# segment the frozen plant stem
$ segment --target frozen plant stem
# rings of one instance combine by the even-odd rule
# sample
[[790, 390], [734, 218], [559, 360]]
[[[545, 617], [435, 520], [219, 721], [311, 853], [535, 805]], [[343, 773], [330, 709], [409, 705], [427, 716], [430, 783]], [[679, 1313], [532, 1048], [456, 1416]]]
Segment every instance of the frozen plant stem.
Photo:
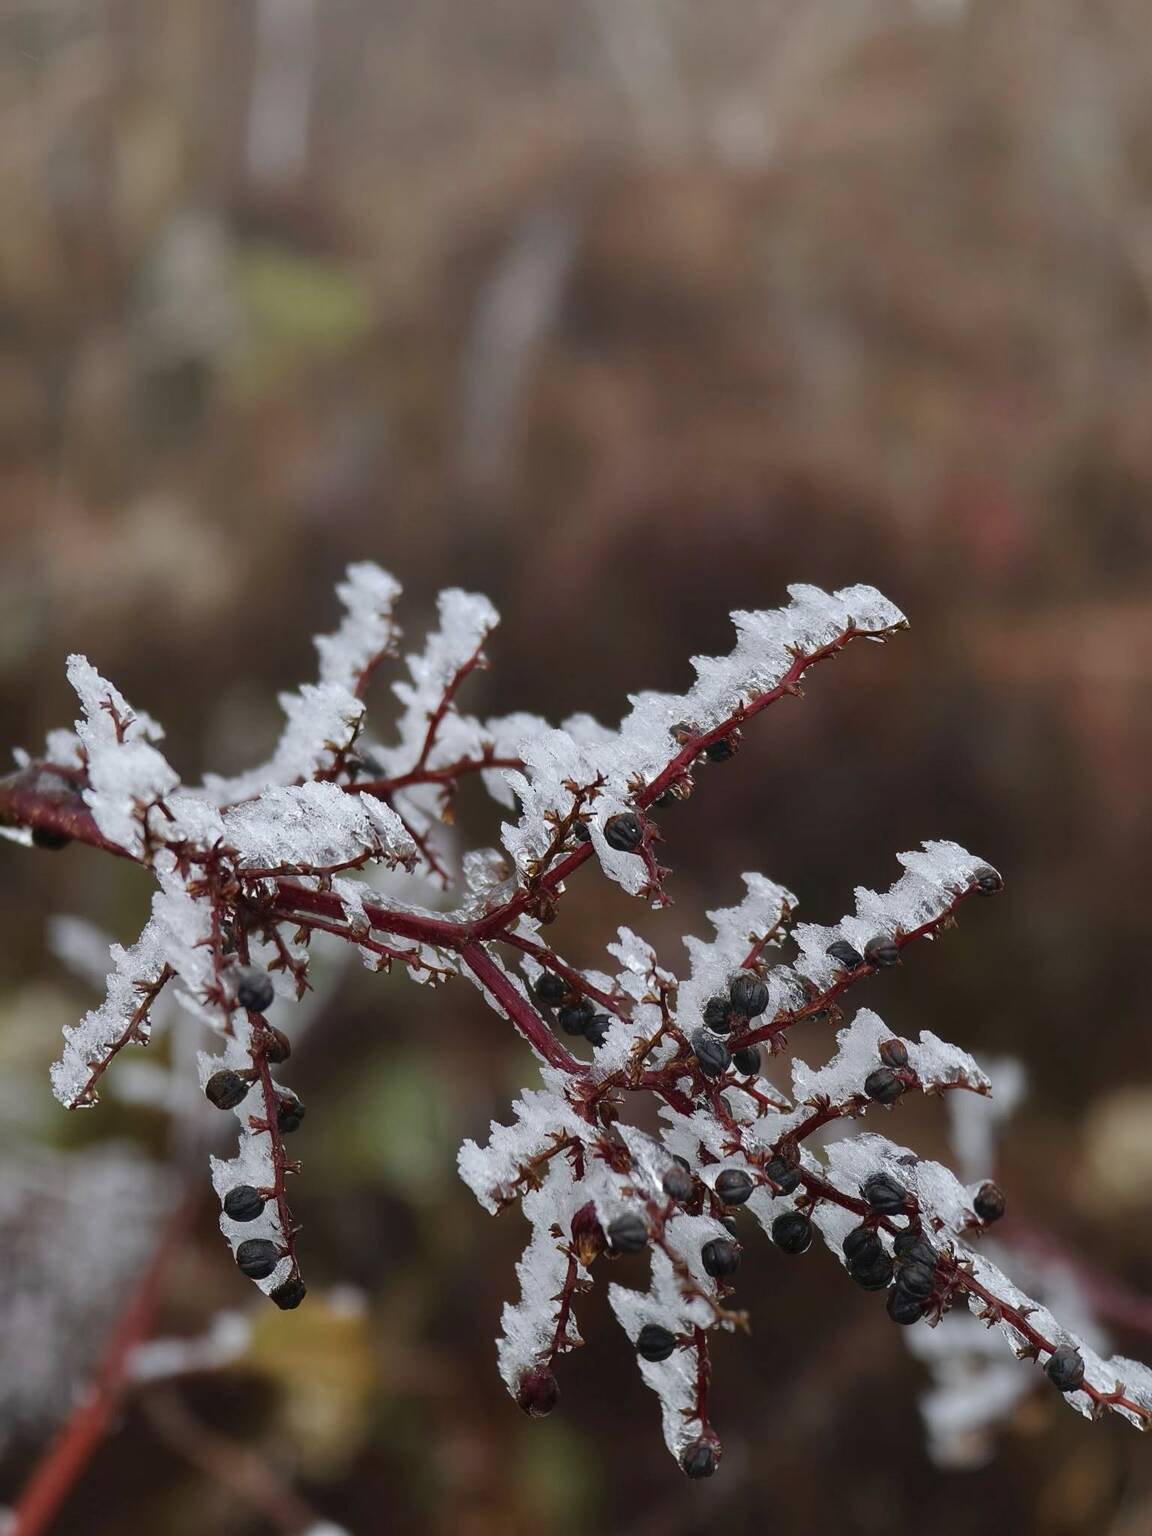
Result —
[[[158, 748], [164, 733], [79, 656], [68, 663], [83, 717], [0, 784], [0, 826], [46, 849], [72, 839], [141, 863], [158, 883], [150, 921], [132, 948], [114, 947], [106, 1001], [70, 1030], [52, 1084], [68, 1108], [93, 1103], [99, 1079], [121, 1048], [148, 1040], [148, 1008], [164, 986], [178, 987], [219, 1044], [199, 1065], [206, 1098], [238, 1118], [239, 1154], [211, 1167], [236, 1265], [285, 1309], [305, 1299], [286, 1178], [299, 1167], [284, 1143], [302, 1124], [305, 1109], [272, 1073], [287, 1055], [287, 1037], [266, 1018], [306, 990], [311, 936], [318, 931], [353, 944], [371, 969], [402, 967], [431, 986], [465, 977], [538, 1057], [540, 1082], [514, 1103], [514, 1122], [460, 1149], [460, 1174], [490, 1211], [519, 1203], [533, 1230], [518, 1271], [522, 1298], [506, 1307], [497, 1359], [510, 1394], [534, 1415], [556, 1405], [558, 1359], [579, 1343], [575, 1303], [614, 1255], [648, 1250], [648, 1290], [610, 1286], [610, 1301], [660, 1402], [667, 1444], [690, 1478], [712, 1476], [722, 1452], [710, 1415], [709, 1331], [748, 1325], [727, 1300], [737, 1283], [741, 1248], [727, 1227], [729, 1206], [744, 1205], [793, 1263], [819, 1234], [865, 1290], [887, 1289], [893, 1321], [931, 1325], [959, 1301], [1001, 1331], [1017, 1354], [1048, 1358], [1047, 1377], [1085, 1414], [1112, 1409], [1144, 1428], [1152, 1416], [1152, 1372], [1129, 1360], [1099, 1358], [1014, 1287], [979, 1251], [978, 1238], [1004, 1205], [880, 1135], [853, 1128], [860, 1116], [891, 1112], [908, 1093], [989, 1092], [991, 1084], [967, 1053], [927, 1033], [899, 1040], [869, 1009], [843, 1013], [851, 989], [952, 926], [963, 903], [1001, 890], [999, 873], [950, 842], [900, 855], [904, 873], [887, 892], [855, 891], [855, 910], [831, 927], [795, 923], [795, 896], [760, 874], [744, 874], [745, 898], [711, 914], [712, 938], [688, 938], [689, 972], [679, 977], [630, 929], [620, 929], [607, 972], [579, 970], [540, 934], [556, 920], [570, 879], [587, 863], [652, 907], [666, 903], [662, 812], [733, 758], [756, 718], [855, 640], [885, 641], [906, 622], [873, 588], [792, 588], [785, 609], [733, 615], [738, 640], [729, 656], [695, 659], [696, 683], [681, 696], [640, 693], [615, 731], [578, 717], [557, 728], [522, 714], [482, 721], [459, 710], [460, 691], [482, 666], [496, 615], [485, 599], [454, 590], [440, 596], [440, 624], [394, 686], [401, 708], [389, 743], [367, 735], [366, 679], [397, 653], [396, 582], [364, 563], [338, 589], [346, 614], [337, 633], [319, 638], [320, 680], [282, 698], [288, 722], [270, 761], [237, 778], [186, 786]], [[451, 861], [439, 835], [460, 781], [475, 776], [509, 812], [501, 847], [468, 855], [462, 903], [444, 914], [372, 890], [370, 869], [420, 870], [447, 883]], [[822, 1022], [838, 1028], [832, 1056], [813, 1069], [789, 1045], [796, 1028], [816, 1051]], [[641, 1131], [626, 1112], [637, 1094], [658, 1103], [660, 1133]], [[768, 1054], [788, 1087], [761, 1075]]]

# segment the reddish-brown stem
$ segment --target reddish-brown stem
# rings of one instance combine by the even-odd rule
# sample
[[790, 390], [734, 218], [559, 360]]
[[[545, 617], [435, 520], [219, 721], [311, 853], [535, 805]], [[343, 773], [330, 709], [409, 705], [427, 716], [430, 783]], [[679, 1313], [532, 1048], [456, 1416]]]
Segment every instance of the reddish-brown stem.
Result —
[[424, 769], [433, 746], [440, 726], [462, 684], [476, 668], [486, 665], [483, 655], [483, 639], [465, 663], [459, 667], [443, 691], [440, 701], [430, 715], [427, 729], [419, 756], [413, 770], [418, 773]]
[[543, 968], [567, 980], [573, 988], [618, 1017], [628, 1017], [627, 1001], [593, 987], [579, 971], [569, 966], [545, 946], [511, 933], [505, 933], [499, 936], [500, 941], [536, 958]]

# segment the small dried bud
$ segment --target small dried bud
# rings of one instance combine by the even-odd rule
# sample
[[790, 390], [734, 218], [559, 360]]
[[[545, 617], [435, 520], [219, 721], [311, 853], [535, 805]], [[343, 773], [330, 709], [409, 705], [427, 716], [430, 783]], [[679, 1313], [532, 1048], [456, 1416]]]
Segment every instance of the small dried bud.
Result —
[[735, 1273], [739, 1266], [740, 1258], [740, 1248], [735, 1242], [725, 1238], [715, 1238], [704, 1244], [701, 1251], [701, 1261], [706, 1273], [714, 1278], [726, 1278]]
[[742, 972], [734, 978], [730, 984], [730, 997], [733, 1010], [746, 1018], [757, 1017], [765, 1012], [769, 1000], [769, 989], [764, 980], [756, 974], [749, 972]]
[[864, 1083], [864, 1090], [867, 1096], [880, 1104], [889, 1105], [895, 1102], [906, 1091], [906, 1083], [888, 1067], [880, 1067], [868, 1075]]
[[726, 1205], [739, 1205], [744, 1203], [750, 1198], [755, 1186], [751, 1177], [743, 1169], [726, 1169], [717, 1176], [714, 1187], [717, 1197]]
[[900, 958], [899, 949], [894, 940], [886, 936], [878, 936], [868, 941], [865, 947], [863, 959], [870, 965], [879, 968], [890, 968], [899, 964]]
[[205, 1095], [214, 1106], [222, 1110], [234, 1109], [244, 1100], [252, 1086], [252, 1079], [233, 1070], [224, 1069], [214, 1073], [208, 1078], [204, 1089]]
[[252, 1221], [262, 1214], [266, 1203], [265, 1198], [251, 1185], [239, 1185], [228, 1191], [223, 1200], [222, 1205], [224, 1212], [229, 1218], [238, 1222]]
[[974, 1199], [973, 1207], [976, 1214], [983, 1223], [988, 1224], [996, 1222], [1004, 1215], [1006, 1207], [1006, 1198], [1001, 1188], [995, 1182], [987, 1181], [978, 1190]]
[[581, 844], [587, 844], [591, 839], [591, 833], [586, 823], [579, 820], [573, 824], [572, 833], [576, 841]]
[[307, 1289], [299, 1273], [294, 1273], [269, 1293], [271, 1299], [280, 1310], [295, 1310], [306, 1297]]
[[605, 840], [613, 850], [634, 853], [643, 841], [644, 829], [640, 820], [633, 812], [622, 812], [609, 817], [604, 825], [603, 832]]
[[587, 1267], [605, 1250], [607, 1244], [604, 1232], [596, 1215], [595, 1208], [591, 1201], [575, 1212], [571, 1225], [573, 1244], [580, 1262]]
[[553, 1372], [542, 1366], [528, 1372], [521, 1380], [516, 1399], [519, 1407], [529, 1416], [542, 1418], [551, 1414], [555, 1408], [560, 1396], [558, 1383]]
[[1085, 1371], [1083, 1358], [1078, 1350], [1073, 1346], [1064, 1344], [1057, 1347], [1046, 1362], [1044, 1369], [1050, 1381], [1060, 1392], [1069, 1393], [1078, 1390], [1083, 1383]]
[[891, 1038], [880, 1043], [878, 1050], [879, 1057], [885, 1066], [898, 1070], [907, 1067], [909, 1058], [905, 1043], [897, 1038]]
[[845, 970], [852, 971], [860, 967], [863, 963], [863, 957], [857, 949], [845, 940], [838, 940], [827, 947], [826, 954]]
[[973, 872], [972, 880], [975, 893], [984, 896], [989, 896], [998, 893], [1003, 890], [1004, 882], [1000, 873], [990, 866], [984, 865]]
[[741, 743], [740, 733], [734, 729], [729, 734], [714, 741], [705, 748], [704, 755], [708, 761], [717, 763], [727, 761], [734, 757], [738, 751]]
[[607, 1228], [607, 1236], [610, 1249], [615, 1253], [633, 1253], [642, 1251], [648, 1246], [648, 1228], [644, 1219], [639, 1213], [629, 1212], [614, 1219]]
[[262, 1037], [262, 1044], [265, 1057], [270, 1064], [277, 1065], [289, 1059], [291, 1055], [291, 1044], [287, 1036], [282, 1030], [266, 1025]]
[[693, 1033], [690, 1042], [701, 1072], [707, 1077], [717, 1077], [722, 1075], [731, 1064], [731, 1054], [723, 1042], [704, 1030], [698, 1030]]
[[234, 1255], [237, 1266], [249, 1279], [258, 1280], [266, 1278], [273, 1273], [281, 1257], [281, 1251], [272, 1241], [265, 1239], [249, 1239], [239, 1244]]
[[657, 1324], [648, 1324], [642, 1328], [636, 1340], [636, 1349], [641, 1358], [653, 1363], [659, 1363], [669, 1358], [676, 1348], [676, 1336], [667, 1329]]
[[277, 1106], [277, 1124], [280, 1131], [285, 1134], [295, 1132], [300, 1126], [306, 1113], [305, 1107], [295, 1095], [282, 1093]]
[[776, 1217], [772, 1224], [771, 1235], [774, 1242], [783, 1252], [792, 1255], [797, 1255], [806, 1251], [812, 1242], [811, 1223], [807, 1215], [800, 1211], [789, 1210]]

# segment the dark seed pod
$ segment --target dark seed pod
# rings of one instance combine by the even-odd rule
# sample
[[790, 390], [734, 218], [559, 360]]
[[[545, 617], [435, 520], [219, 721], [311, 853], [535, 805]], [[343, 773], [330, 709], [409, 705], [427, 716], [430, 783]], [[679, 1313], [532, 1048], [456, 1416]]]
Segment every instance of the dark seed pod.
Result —
[[280, 1131], [285, 1134], [295, 1132], [301, 1124], [306, 1113], [305, 1106], [293, 1095], [284, 1095], [278, 1100], [277, 1111], [277, 1124]]
[[31, 829], [31, 841], [33, 846], [46, 850], [61, 850], [74, 840], [68, 833], [51, 828], [38, 826]]
[[937, 1251], [922, 1232], [906, 1230], [896, 1234], [894, 1241], [894, 1249], [898, 1258], [906, 1265], [924, 1265], [933, 1269], [939, 1260]]
[[629, 1212], [614, 1219], [607, 1229], [607, 1237], [611, 1250], [616, 1253], [633, 1253], [642, 1251], [648, 1244], [648, 1229], [644, 1218], [637, 1213]]
[[760, 976], [750, 972], [740, 972], [730, 983], [729, 993], [733, 1010], [746, 1018], [756, 1017], [764, 1013], [768, 1005], [769, 991], [767, 984]]
[[248, 1277], [254, 1280], [266, 1279], [275, 1269], [281, 1258], [281, 1251], [272, 1241], [265, 1239], [250, 1239], [242, 1242], [237, 1246], [234, 1256], [238, 1268]]
[[691, 1479], [696, 1480], [712, 1477], [717, 1469], [718, 1459], [715, 1448], [706, 1440], [698, 1440], [683, 1453], [681, 1460], [682, 1471]]
[[863, 958], [869, 965], [879, 968], [890, 968], [899, 964], [899, 949], [894, 940], [886, 936], [876, 936], [866, 943]]
[[1043, 1368], [1052, 1384], [1061, 1392], [1068, 1393], [1078, 1390], [1083, 1385], [1085, 1370], [1083, 1358], [1078, 1350], [1073, 1346], [1064, 1343], [1055, 1349]]
[[747, 1076], [757, 1075], [760, 1071], [762, 1063], [761, 1051], [757, 1045], [743, 1046], [732, 1053], [732, 1061], [735, 1068], [740, 1074]]
[[1002, 891], [1004, 884], [1002, 876], [992, 866], [984, 865], [973, 872], [972, 880], [974, 889], [977, 894], [984, 896], [989, 896]]
[[741, 1169], [726, 1169], [717, 1176], [714, 1187], [716, 1195], [725, 1205], [739, 1205], [745, 1203], [751, 1195], [755, 1186], [751, 1177]]
[[896, 1281], [909, 1295], [923, 1299], [931, 1295], [935, 1284], [935, 1266], [923, 1263], [905, 1261], [901, 1265]]
[[528, 1415], [534, 1417], [546, 1417], [555, 1409], [560, 1395], [558, 1383], [553, 1372], [544, 1367], [538, 1367], [521, 1378], [517, 1395], [518, 1406]]
[[1006, 1198], [1001, 1188], [995, 1182], [987, 1181], [978, 1190], [974, 1199], [973, 1207], [976, 1214], [983, 1223], [990, 1224], [997, 1221], [1004, 1215], [1006, 1207]]
[[894, 1214], [903, 1210], [907, 1202], [908, 1191], [887, 1174], [880, 1172], [869, 1177], [861, 1187], [861, 1194], [863, 1198], [872, 1209], [883, 1214]]
[[776, 1217], [772, 1224], [771, 1231], [772, 1241], [785, 1253], [797, 1255], [806, 1251], [812, 1242], [811, 1223], [807, 1215], [800, 1211], [789, 1210]]
[[211, 1075], [205, 1085], [204, 1092], [209, 1101], [216, 1107], [222, 1110], [234, 1109], [245, 1099], [252, 1085], [252, 1080], [233, 1070], [223, 1069]]
[[849, 1273], [852, 1279], [865, 1290], [877, 1290], [886, 1289], [893, 1277], [893, 1262], [887, 1254], [883, 1254], [878, 1258], [866, 1263], [854, 1261], [849, 1264]]
[[921, 1319], [927, 1310], [927, 1300], [909, 1293], [898, 1281], [889, 1292], [886, 1302], [888, 1314], [892, 1321], [901, 1325], [908, 1326]]
[[592, 1017], [585, 1026], [584, 1033], [586, 1039], [595, 1047], [602, 1046], [607, 1036], [611, 1023], [611, 1017], [606, 1014], [597, 1014]]
[[554, 1006], [564, 1001], [571, 989], [570, 984], [562, 977], [550, 971], [543, 971], [533, 982], [533, 991], [538, 1001], [548, 1006]]
[[703, 1023], [711, 1030], [720, 1034], [728, 1034], [733, 1027], [732, 1004], [727, 996], [717, 995], [708, 1000], [702, 1012]]
[[861, 1225], [851, 1230], [843, 1240], [842, 1249], [846, 1259], [850, 1264], [858, 1261], [866, 1263], [883, 1255], [883, 1246], [875, 1231], [867, 1226]]
[[701, 1071], [706, 1077], [720, 1077], [731, 1064], [731, 1054], [723, 1042], [704, 1030], [696, 1030], [691, 1037], [691, 1045]]
[[778, 1156], [771, 1159], [765, 1166], [765, 1174], [782, 1194], [791, 1194], [801, 1183], [801, 1171], [799, 1167], [789, 1165], [785, 1159]]
[[845, 940], [837, 940], [827, 947], [826, 954], [846, 971], [852, 971], [860, 967], [863, 963], [863, 955], [851, 944]]
[[291, 1055], [291, 1044], [286, 1034], [279, 1029], [266, 1025], [262, 1038], [264, 1054], [267, 1061], [272, 1064], [280, 1064], [289, 1059]]
[[714, 1238], [702, 1245], [701, 1260], [706, 1273], [714, 1278], [726, 1278], [735, 1273], [739, 1266], [740, 1258], [740, 1249], [736, 1243], [726, 1238]]
[[274, 997], [274, 988], [272, 979], [268, 972], [256, 967], [244, 967], [236, 972], [235, 989], [236, 1002], [240, 1007], [252, 1012], [264, 1012], [271, 1004]]
[[662, 1181], [663, 1190], [670, 1199], [682, 1204], [692, 1199], [695, 1186], [692, 1174], [677, 1163], [673, 1163], [664, 1173]]
[[878, 1053], [881, 1061], [885, 1066], [895, 1069], [901, 1069], [907, 1067], [909, 1058], [905, 1043], [897, 1038], [891, 1038], [880, 1043]]
[[299, 1274], [292, 1274], [269, 1293], [270, 1298], [280, 1310], [293, 1310], [300, 1306], [307, 1293], [306, 1286]]
[[726, 1214], [719, 1217], [720, 1224], [730, 1233], [733, 1238], [738, 1237], [738, 1225], [735, 1217], [729, 1214]]
[[233, 1220], [240, 1222], [252, 1221], [262, 1214], [266, 1203], [265, 1198], [253, 1186], [241, 1185], [230, 1189], [223, 1199], [222, 1206], [225, 1214]]
[[864, 1083], [864, 1090], [868, 1097], [881, 1104], [890, 1105], [902, 1096], [906, 1089], [906, 1084], [890, 1068], [880, 1067], [869, 1074]]
[[558, 1010], [557, 1019], [561, 1028], [565, 1033], [575, 1036], [582, 1035], [595, 1015], [594, 1005], [587, 998], [581, 998], [577, 1003], [563, 1006]]
[[577, 842], [583, 844], [588, 843], [591, 838], [591, 834], [587, 824], [582, 821], [576, 821], [573, 826], [572, 831], [574, 837]]
[[609, 817], [604, 824], [603, 831], [605, 840], [613, 850], [625, 852], [635, 852], [642, 842], [644, 833], [643, 826], [639, 818], [633, 812], [622, 812]]
[[635, 1342], [636, 1351], [644, 1360], [654, 1363], [659, 1363], [669, 1358], [677, 1347], [675, 1335], [665, 1328], [656, 1324], [648, 1324], [642, 1328]]
[[734, 730], [728, 736], [722, 737], [711, 743], [704, 749], [704, 755], [709, 762], [722, 762], [727, 761], [734, 757], [739, 749], [741, 742], [740, 734]]

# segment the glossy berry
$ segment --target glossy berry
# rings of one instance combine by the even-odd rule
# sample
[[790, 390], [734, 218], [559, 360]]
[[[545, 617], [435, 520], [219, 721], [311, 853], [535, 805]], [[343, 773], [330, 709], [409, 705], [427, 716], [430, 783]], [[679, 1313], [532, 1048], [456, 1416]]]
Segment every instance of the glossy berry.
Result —
[[756, 1075], [760, 1072], [762, 1061], [760, 1049], [754, 1045], [741, 1047], [732, 1053], [732, 1061], [735, 1068], [741, 1075], [750, 1076]]
[[747, 1018], [757, 1017], [765, 1012], [769, 999], [769, 990], [765, 980], [751, 972], [742, 972], [731, 980], [729, 991], [732, 1007], [738, 1013]]
[[602, 1046], [607, 1036], [611, 1023], [611, 1017], [606, 1014], [595, 1014], [587, 1023], [584, 1029], [585, 1038], [595, 1047]]
[[731, 1054], [723, 1042], [704, 1030], [698, 1030], [691, 1036], [691, 1045], [701, 1071], [707, 1077], [717, 1077], [723, 1074], [731, 1064]]
[[643, 840], [643, 826], [639, 818], [632, 812], [622, 812], [608, 818], [604, 825], [603, 832], [605, 840], [613, 850], [625, 852], [635, 852]]
[[682, 1204], [692, 1199], [695, 1186], [691, 1173], [677, 1163], [673, 1163], [664, 1173], [662, 1183], [663, 1190], [670, 1199]]
[[256, 967], [246, 967], [239, 970], [236, 974], [235, 996], [238, 1006], [252, 1012], [262, 1012], [270, 1006], [274, 997], [274, 989], [272, 979], [268, 972]]
[[1004, 1214], [1006, 1207], [1006, 1198], [1001, 1188], [995, 1182], [987, 1181], [978, 1190], [974, 1199], [973, 1206], [976, 1214], [983, 1223], [988, 1224], [998, 1221]]
[[887, 1254], [883, 1253], [878, 1257], [865, 1262], [858, 1260], [849, 1264], [849, 1273], [852, 1279], [865, 1290], [885, 1290], [891, 1281], [893, 1273], [893, 1262]]
[[881, 1061], [885, 1066], [898, 1070], [907, 1067], [909, 1059], [907, 1048], [904, 1041], [894, 1037], [881, 1042], [878, 1049], [878, 1053]]
[[546, 1417], [555, 1409], [560, 1395], [558, 1383], [554, 1374], [545, 1367], [539, 1367], [527, 1373], [521, 1380], [517, 1394], [517, 1405], [528, 1415], [534, 1417]]
[[265, 1057], [270, 1064], [280, 1064], [289, 1059], [291, 1055], [291, 1043], [283, 1031], [267, 1025], [262, 1038]]
[[630, 1212], [615, 1218], [607, 1228], [607, 1237], [611, 1250], [616, 1253], [633, 1253], [642, 1251], [648, 1245], [648, 1229], [644, 1218], [637, 1213]]
[[771, 1159], [765, 1166], [764, 1173], [782, 1194], [789, 1194], [794, 1192], [801, 1182], [801, 1172], [799, 1167], [791, 1165], [784, 1159], [778, 1156]]
[[1080, 1352], [1073, 1346], [1064, 1344], [1057, 1347], [1045, 1364], [1044, 1369], [1050, 1381], [1061, 1392], [1068, 1393], [1079, 1389], [1083, 1382], [1085, 1371], [1084, 1362]]
[[264, 1279], [271, 1275], [280, 1260], [281, 1252], [275, 1243], [267, 1239], [250, 1239], [238, 1244], [234, 1255], [237, 1266], [248, 1277], [254, 1280]]
[[890, 1068], [880, 1067], [869, 1074], [864, 1083], [864, 1090], [868, 1097], [881, 1104], [890, 1105], [903, 1095], [907, 1085]]
[[676, 1337], [668, 1329], [656, 1324], [648, 1324], [642, 1328], [635, 1342], [636, 1351], [644, 1360], [654, 1363], [662, 1362], [670, 1357], [676, 1348]]
[[861, 1195], [872, 1209], [883, 1214], [893, 1214], [903, 1210], [907, 1201], [907, 1190], [891, 1177], [883, 1172], [871, 1175], [861, 1187]]
[[689, 1478], [695, 1480], [711, 1477], [716, 1472], [718, 1459], [714, 1447], [706, 1441], [700, 1439], [686, 1450], [681, 1459], [681, 1468]]
[[595, 1015], [594, 1005], [587, 998], [581, 998], [578, 1002], [560, 1008], [557, 1014], [558, 1023], [565, 1033], [575, 1036], [582, 1035]]
[[537, 999], [547, 1006], [554, 1006], [564, 1001], [571, 989], [570, 984], [562, 977], [552, 972], [546, 971], [540, 974], [533, 983], [533, 991]]
[[269, 1293], [270, 1298], [280, 1310], [295, 1310], [306, 1297], [307, 1289], [299, 1274], [292, 1274]]
[[58, 850], [64, 848], [74, 840], [68, 833], [46, 827], [34, 827], [31, 831], [31, 841], [33, 846], [46, 850]]
[[705, 1272], [714, 1278], [727, 1278], [737, 1271], [740, 1261], [740, 1249], [736, 1243], [726, 1238], [714, 1238], [704, 1244], [701, 1251], [701, 1260]]
[[931, 1295], [935, 1282], [935, 1265], [918, 1262], [902, 1262], [897, 1277], [897, 1284], [905, 1290], [909, 1295], [923, 1299]]
[[751, 1195], [755, 1186], [751, 1177], [742, 1169], [726, 1169], [718, 1175], [714, 1186], [716, 1195], [725, 1205], [739, 1205], [745, 1203]]
[[827, 947], [826, 954], [845, 970], [852, 971], [860, 967], [863, 963], [863, 956], [855, 947], [845, 940], [838, 940]]
[[734, 1216], [726, 1214], [719, 1217], [720, 1224], [730, 1233], [733, 1238], [738, 1237], [738, 1225]]
[[861, 1225], [851, 1230], [843, 1241], [842, 1250], [849, 1264], [859, 1261], [867, 1263], [872, 1259], [883, 1255], [883, 1246], [875, 1231], [867, 1226]]
[[926, 1299], [911, 1294], [898, 1282], [889, 1292], [886, 1305], [888, 1314], [892, 1321], [901, 1325], [908, 1326], [914, 1323], [924, 1316], [928, 1304]]
[[718, 995], [709, 999], [705, 1005], [702, 1014], [704, 1024], [715, 1033], [728, 1034], [733, 1027], [732, 1004], [727, 996]]
[[937, 1251], [922, 1232], [905, 1230], [897, 1234], [894, 1239], [894, 1249], [898, 1258], [906, 1265], [924, 1265], [933, 1269], [938, 1261]]
[[866, 944], [863, 957], [869, 965], [879, 968], [889, 968], [899, 964], [899, 948], [891, 938], [884, 936], [876, 936]]
[[783, 1252], [794, 1255], [801, 1254], [807, 1250], [812, 1240], [811, 1223], [807, 1215], [799, 1211], [789, 1210], [776, 1217], [772, 1224], [771, 1231], [772, 1240]]
[[277, 1109], [277, 1124], [280, 1131], [286, 1134], [294, 1132], [298, 1129], [306, 1113], [305, 1106], [293, 1095], [284, 1095], [279, 1099]]
[[228, 1191], [223, 1200], [222, 1205], [224, 1212], [230, 1219], [240, 1222], [252, 1221], [262, 1214], [266, 1203], [265, 1198], [251, 1185], [239, 1185]]
[[989, 896], [1002, 891], [1004, 884], [1003, 879], [997, 870], [985, 864], [972, 873], [973, 889], [978, 895]]
[[225, 1069], [216, 1072], [210, 1076], [205, 1085], [204, 1092], [209, 1101], [216, 1107], [222, 1110], [229, 1110], [238, 1106], [246, 1097], [252, 1087], [252, 1080], [232, 1070]]

